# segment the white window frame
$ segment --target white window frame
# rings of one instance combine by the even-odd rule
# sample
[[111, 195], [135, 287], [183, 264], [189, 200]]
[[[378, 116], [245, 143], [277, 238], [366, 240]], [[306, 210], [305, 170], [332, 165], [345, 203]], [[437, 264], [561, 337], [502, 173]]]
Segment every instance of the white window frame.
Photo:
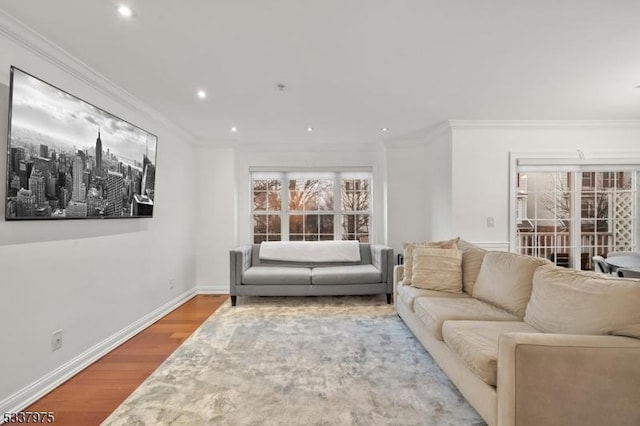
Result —
[[[600, 171], [609, 172], [613, 170], [618, 171], [629, 171], [636, 172], [636, 180], [640, 174], [640, 153], [631, 153], [625, 158], [621, 158], [621, 153], [608, 154], [599, 154], [593, 158], [584, 158], [582, 151], [578, 151], [577, 155], [573, 153], [510, 153], [509, 198], [509, 251], [516, 253], [518, 248], [517, 235], [517, 173], [529, 171], [536, 172], [587, 172]], [[579, 207], [578, 199], [582, 184], [582, 178], [576, 181], [572, 203]], [[580, 245], [575, 245], [572, 268], [580, 269], [579, 260]], [[633, 246], [638, 247], [640, 240], [640, 222], [633, 236]], [[633, 201], [633, 211], [638, 213], [640, 206], [640, 190]], [[572, 229], [572, 235], [580, 235], [580, 224], [574, 221], [573, 227], [579, 229]]]
[[[330, 179], [334, 180], [333, 191], [333, 210], [300, 211], [294, 214], [315, 214], [319, 215], [330, 214], [334, 216], [334, 240], [342, 240], [342, 226], [341, 219], [344, 214], [369, 214], [369, 231], [368, 235], [369, 243], [373, 242], [374, 226], [374, 179], [373, 172], [370, 168], [328, 169], [324, 168], [299, 170], [299, 169], [280, 170], [256, 168], [249, 170], [250, 239], [253, 244], [255, 240], [253, 221], [254, 212], [253, 207], [253, 181], [261, 179], [281, 179], [281, 211], [268, 211], [264, 214], [281, 214], [281, 241], [289, 241], [289, 190], [288, 185], [290, 179]], [[369, 183], [369, 210], [365, 211], [347, 211], [342, 209], [341, 184], [343, 179], [367, 179]]]

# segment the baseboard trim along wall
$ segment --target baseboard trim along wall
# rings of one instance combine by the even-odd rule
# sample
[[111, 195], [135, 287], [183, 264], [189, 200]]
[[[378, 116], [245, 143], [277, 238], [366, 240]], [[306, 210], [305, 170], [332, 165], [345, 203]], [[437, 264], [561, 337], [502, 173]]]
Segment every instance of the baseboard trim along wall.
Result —
[[[62, 365], [41, 378], [0, 402], [0, 413], [11, 412], [19, 412], [85, 368], [146, 328], [196, 295], [196, 289], [192, 288], [173, 299], [131, 324]], [[3, 419], [0, 419], [1, 425]]]
[[198, 286], [196, 289], [197, 294], [229, 294], [229, 285], [216, 285], [212, 286]]

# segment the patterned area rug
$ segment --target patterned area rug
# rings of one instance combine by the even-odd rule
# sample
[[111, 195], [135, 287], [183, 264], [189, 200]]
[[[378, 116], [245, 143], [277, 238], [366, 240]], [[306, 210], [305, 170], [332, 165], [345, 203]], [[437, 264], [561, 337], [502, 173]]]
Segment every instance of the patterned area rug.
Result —
[[397, 316], [383, 296], [360, 297], [258, 298], [240, 297], [235, 308], [227, 302], [215, 313], [175, 352], [105, 421], [103, 425], [424, 425], [485, 425], [479, 415], [474, 411]]

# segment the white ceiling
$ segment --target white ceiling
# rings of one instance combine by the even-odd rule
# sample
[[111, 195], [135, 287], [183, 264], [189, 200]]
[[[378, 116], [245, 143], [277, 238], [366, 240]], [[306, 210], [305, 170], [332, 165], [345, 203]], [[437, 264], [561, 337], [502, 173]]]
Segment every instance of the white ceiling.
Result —
[[[640, 42], [640, 0], [405, 0], [124, 0], [134, 9], [134, 19], [126, 20], [117, 14], [115, 0], [2, 0], [0, 8], [169, 118], [200, 142], [238, 141], [256, 143], [283, 142], [340, 143], [398, 139], [420, 134], [444, 120], [640, 120]], [[208, 92], [205, 102], [194, 95], [200, 87]], [[282, 92], [275, 86], [282, 82], [287, 86]], [[230, 133], [231, 126], [238, 126], [238, 133]]]

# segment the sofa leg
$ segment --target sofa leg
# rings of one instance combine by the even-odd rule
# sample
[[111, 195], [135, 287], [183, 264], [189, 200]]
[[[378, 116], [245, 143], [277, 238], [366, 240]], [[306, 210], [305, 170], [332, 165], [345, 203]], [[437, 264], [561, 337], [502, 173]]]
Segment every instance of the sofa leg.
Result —
[[387, 304], [391, 304], [392, 294], [386, 294], [387, 302]]
[[236, 302], [237, 296], [232, 296], [230, 297], [231, 299], [231, 304], [232, 306], [236, 306]]

